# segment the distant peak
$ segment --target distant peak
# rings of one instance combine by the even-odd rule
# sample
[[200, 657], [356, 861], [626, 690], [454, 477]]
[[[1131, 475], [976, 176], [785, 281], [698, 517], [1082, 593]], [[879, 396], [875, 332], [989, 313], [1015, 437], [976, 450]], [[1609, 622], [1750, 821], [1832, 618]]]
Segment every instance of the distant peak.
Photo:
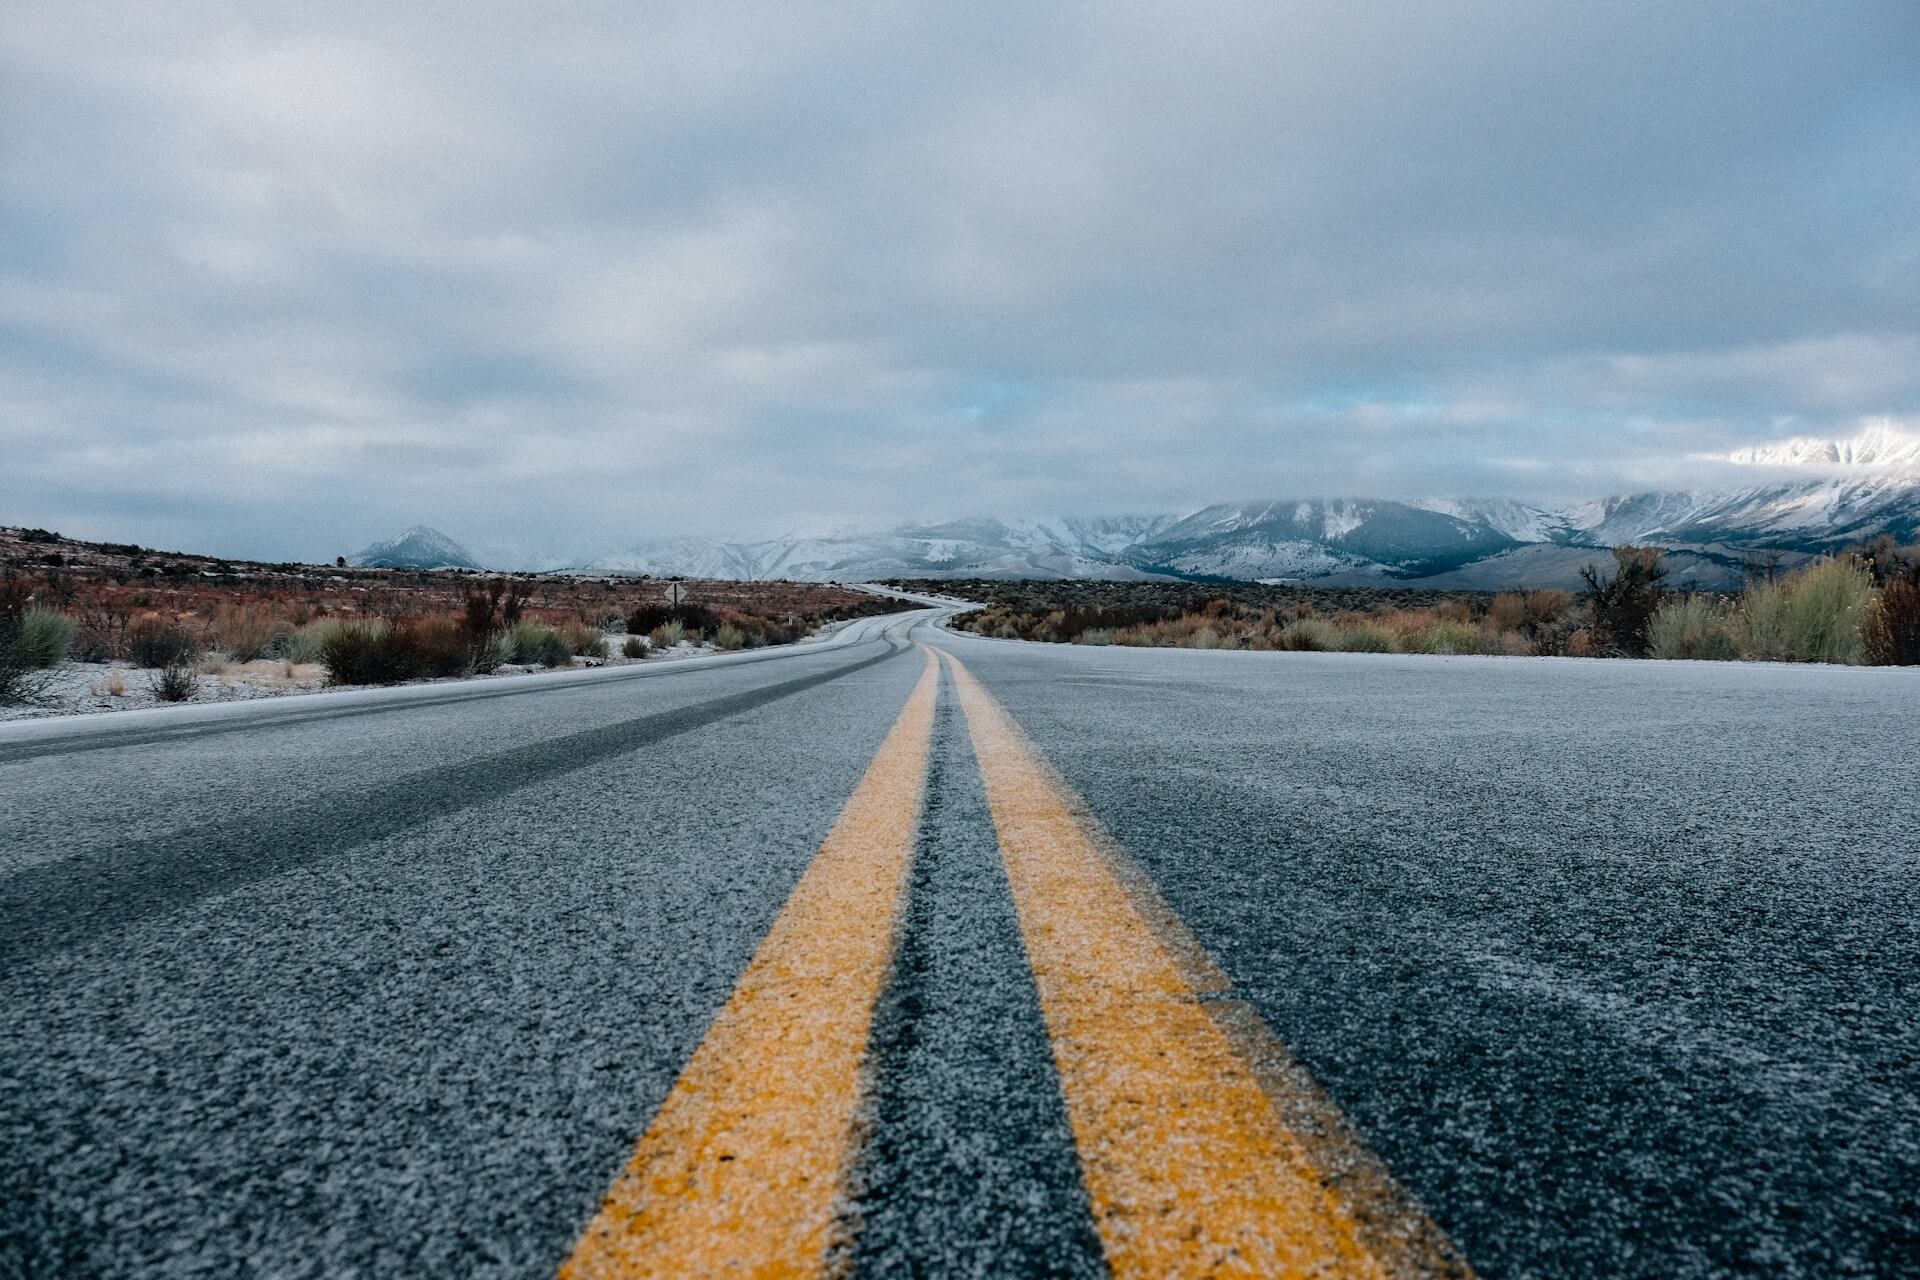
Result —
[[415, 525], [393, 538], [376, 542], [349, 558], [350, 563], [362, 567], [435, 569], [440, 568], [480, 568], [478, 562], [463, 546], [442, 532], [425, 525]]

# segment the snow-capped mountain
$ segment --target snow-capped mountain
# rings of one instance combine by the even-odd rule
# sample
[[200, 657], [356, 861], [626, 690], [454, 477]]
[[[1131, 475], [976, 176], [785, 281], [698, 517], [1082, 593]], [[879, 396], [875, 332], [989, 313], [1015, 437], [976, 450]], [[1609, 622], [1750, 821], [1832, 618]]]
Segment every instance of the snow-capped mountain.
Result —
[[1304, 500], [1207, 507], [1171, 524], [1125, 551], [1128, 561], [1144, 571], [1173, 575], [1252, 579], [1309, 578], [1385, 566], [1408, 577], [1455, 568], [1516, 545], [1518, 541], [1482, 517], [1452, 514], [1392, 501]]
[[1840, 439], [1798, 437], [1782, 442], [1736, 450], [1721, 456], [1725, 461], [1744, 466], [1851, 471], [1871, 471], [1883, 474], [1920, 476], [1920, 434], [1903, 430], [1885, 419], [1872, 423], [1854, 436]]
[[1124, 553], [1171, 522], [1173, 517], [1114, 517], [1015, 520], [975, 519], [881, 531], [736, 542], [683, 539], [647, 544], [572, 566], [586, 572], [676, 574], [691, 576], [857, 581], [902, 576], [980, 576], [1066, 578], [1132, 578], [1144, 576], [1123, 560]]
[[[895, 577], [1089, 578], [1182, 577], [1487, 587], [1577, 585], [1579, 568], [1607, 547], [1631, 543], [1668, 547], [1677, 580], [1713, 586], [1736, 584], [1751, 551], [1774, 548], [1798, 556], [1828, 552], [1888, 533], [1904, 543], [1920, 540], [1920, 435], [1880, 423], [1844, 440], [1797, 439], [1714, 457], [1734, 482], [1714, 491], [1644, 492], [1554, 507], [1504, 499], [1299, 499], [1211, 505], [1184, 514], [1010, 519], [980, 518], [815, 536], [732, 541], [684, 537], [639, 545], [617, 553], [499, 565], [504, 568], [666, 576], [861, 581]], [[465, 550], [431, 529], [418, 528], [356, 556], [356, 564], [472, 564]]]
[[1886, 533], [1906, 542], [1920, 534], [1920, 435], [1882, 420], [1845, 439], [1802, 437], [1700, 458], [1725, 465], [1737, 483], [1713, 490], [1640, 493], [1575, 504], [1555, 514], [1565, 522], [1565, 532], [1547, 540], [1601, 545], [1644, 541], [1660, 545], [1717, 544], [1740, 547], [1779, 547], [1810, 552], [1827, 551]]
[[393, 538], [376, 542], [348, 558], [350, 564], [361, 567], [424, 569], [463, 568], [477, 569], [481, 567], [467, 550], [445, 534], [424, 525], [416, 525]]

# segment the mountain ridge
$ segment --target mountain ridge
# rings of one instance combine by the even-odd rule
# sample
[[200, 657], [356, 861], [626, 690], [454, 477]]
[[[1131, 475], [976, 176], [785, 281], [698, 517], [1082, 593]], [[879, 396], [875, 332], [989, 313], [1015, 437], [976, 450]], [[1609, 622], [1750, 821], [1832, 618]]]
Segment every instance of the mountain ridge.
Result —
[[[1476, 583], [1487, 587], [1576, 585], [1580, 567], [1614, 545], [1651, 544], [1671, 550], [1677, 579], [1705, 587], [1738, 585], [1747, 558], [1766, 551], [1801, 560], [1889, 533], [1901, 542], [1920, 540], [1920, 435], [1875, 425], [1847, 440], [1802, 438], [1718, 456], [1737, 472], [1752, 472], [1753, 482], [1701, 490], [1655, 490], [1558, 505], [1538, 505], [1508, 498], [1403, 500], [1342, 497], [1289, 498], [1207, 505], [1184, 513], [1139, 513], [1102, 517], [972, 517], [867, 531], [735, 541], [686, 537], [647, 542], [610, 554], [494, 567], [599, 574], [860, 581], [888, 578], [1180, 578], [1388, 585]], [[368, 552], [416, 540], [415, 558], [447, 553], [428, 534], [465, 556], [464, 548], [432, 530], [420, 526]]]

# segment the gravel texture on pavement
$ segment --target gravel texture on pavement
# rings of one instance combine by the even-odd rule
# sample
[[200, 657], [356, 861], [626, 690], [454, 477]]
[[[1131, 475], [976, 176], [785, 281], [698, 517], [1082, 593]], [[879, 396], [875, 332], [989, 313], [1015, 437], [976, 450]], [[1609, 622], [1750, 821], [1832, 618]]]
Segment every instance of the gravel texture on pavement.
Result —
[[[650, 680], [276, 726], [270, 720], [180, 741], [0, 763], [8, 810], [4, 850], [7, 1028], [0, 1064], [0, 1275], [549, 1275], [605, 1191], [857, 781], [920, 671], [919, 656], [877, 642], [834, 653]], [[115, 810], [61, 840], [67, 813]]]
[[[875, 622], [833, 646], [650, 676], [300, 700], [0, 731], [0, 1276], [550, 1276], [589, 1219], [853, 790], [924, 667], [907, 632], [963, 659], [1395, 1176], [1486, 1277], [1912, 1276], [1920, 1273], [1920, 802], [1911, 780], [1920, 684], [1913, 671], [1755, 665], [1137, 650], [1020, 644], [942, 633], [907, 618]], [[1102, 1262], [981, 781], [949, 684], [938, 708], [926, 806], [894, 972], [874, 1014], [862, 1150], [850, 1171], [844, 1246], [863, 1275], [1100, 1275]]]
[[1920, 1275], [1920, 803], [1911, 779], [1920, 723], [1920, 674], [1909, 670], [1739, 664], [1161, 651], [1026, 644], [955, 636], [941, 640], [985, 682], [1146, 871], [1198, 939], [1484, 1276]]

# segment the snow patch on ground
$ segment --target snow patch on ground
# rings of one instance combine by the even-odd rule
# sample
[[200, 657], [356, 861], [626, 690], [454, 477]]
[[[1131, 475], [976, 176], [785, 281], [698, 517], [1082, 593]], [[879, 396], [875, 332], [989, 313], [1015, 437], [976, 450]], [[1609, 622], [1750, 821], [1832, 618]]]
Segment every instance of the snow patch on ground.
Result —
[[[45, 673], [44, 685], [35, 701], [0, 706], [0, 722], [153, 708], [166, 705], [154, 689], [160, 671], [119, 663], [66, 663]], [[245, 663], [204, 663], [196, 670], [194, 695], [181, 705], [220, 703], [367, 687], [329, 685], [321, 663], [290, 664], [280, 660], [264, 659]], [[412, 684], [430, 684], [606, 666], [654, 665], [718, 652], [712, 645], [683, 642], [668, 649], [651, 651], [644, 659], [620, 656], [627, 635], [608, 635], [609, 659], [574, 659], [570, 667], [553, 668], [508, 664], [489, 674], [402, 682]], [[800, 644], [815, 643], [843, 628], [846, 623], [834, 623], [801, 640]]]

